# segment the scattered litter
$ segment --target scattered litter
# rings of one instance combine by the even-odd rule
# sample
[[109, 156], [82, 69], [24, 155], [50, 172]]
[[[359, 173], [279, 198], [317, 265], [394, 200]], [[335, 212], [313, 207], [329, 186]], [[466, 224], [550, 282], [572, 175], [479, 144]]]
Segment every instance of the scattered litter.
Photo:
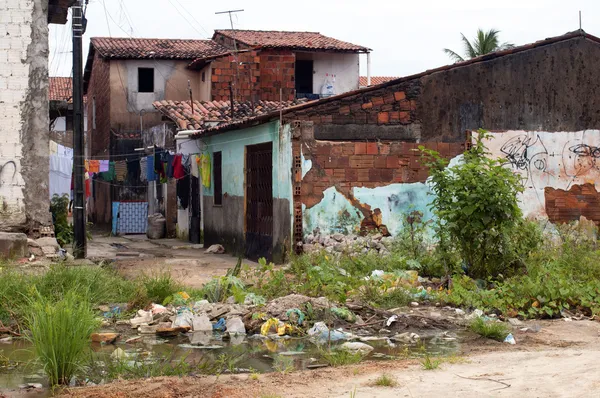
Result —
[[294, 308], [286, 311], [286, 315], [291, 322], [295, 322], [299, 325], [303, 324], [305, 318], [305, 314], [300, 310], [296, 308]]
[[371, 346], [367, 344], [359, 342], [345, 342], [347, 343], [344, 343], [340, 346], [340, 350], [342, 350], [354, 353], [359, 353], [363, 355], [369, 354], [370, 352], [374, 350], [375, 349]]
[[412, 307], [418, 307], [419, 305], [419, 303], [417, 302], [411, 302], [410, 305]]
[[215, 244], [211, 246], [205, 251], [205, 253], [216, 254], [221, 254], [225, 253], [225, 250], [223, 246], [219, 244]]
[[97, 343], [110, 344], [114, 343], [119, 336], [119, 334], [117, 333], [94, 333], [92, 334], [91, 335], [91, 341]]
[[245, 335], [246, 334], [246, 330], [243, 322], [241, 318], [238, 316], [239, 317], [235, 317], [229, 318], [226, 322], [226, 328], [227, 332], [231, 335], [241, 334]]
[[456, 308], [455, 311], [456, 314], [459, 315], [465, 315], [465, 311], [459, 308]]
[[134, 318], [130, 320], [130, 325], [131, 323], [132, 328], [136, 328], [141, 325], [144, 324], [148, 324], [152, 322], [153, 320], [153, 316], [151, 311], [147, 312], [143, 310], [139, 310], [137, 313], [137, 317]]
[[131, 344], [136, 343], [142, 340], [142, 336], [137, 336], [135, 337], [130, 338], [125, 341], [126, 344]]
[[534, 325], [530, 327], [524, 327], [518, 330], [525, 332], [538, 333], [541, 329], [542, 328], [538, 325]]
[[0, 338], [0, 343], [5, 344], [11, 344], [13, 340], [12, 336], [7, 336], [9, 337], [5, 337], [1, 339]]
[[185, 344], [181, 344], [178, 346], [182, 348], [195, 349], [202, 349], [211, 350], [220, 349], [224, 348], [224, 346], [218, 345], [199, 345]]
[[504, 342], [509, 344], [514, 345], [516, 344], [516, 341], [513, 335], [511, 333], [507, 335], [504, 341]]
[[124, 350], [120, 348], [116, 348], [111, 355], [111, 358], [117, 360], [122, 360], [126, 358], [127, 356], [126, 352]]
[[226, 327], [226, 322], [224, 318], [221, 318], [212, 326], [213, 330], [218, 331], [225, 331]]
[[279, 355], [286, 356], [291, 356], [304, 355], [305, 353], [301, 351], [284, 351], [286, 352], [282, 352], [278, 353]]
[[[388, 327], [393, 323], [397, 321], [398, 317], [398, 315], [392, 315], [386, 322], [386, 326]], [[381, 331], [380, 332], [381, 334]]]
[[172, 324], [173, 328], [178, 328], [182, 327], [191, 329], [193, 326], [193, 319], [194, 317], [192, 313], [187, 309], [182, 309], [177, 315], [175, 319]]
[[173, 293], [172, 301], [174, 305], [178, 306], [182, 306], [187, 304], [187, 302], [190, 298], [189, 294], [187, 292], [183, 291], [182, 292], [178, 292], [174, 294]]
[[412, 344], [417, 342], [420, 340], [420, 336], [418, 334], [411, 332], [407, 332], [399, 334], [398, 334], [390, 338], [392, 339], [392, 340], [403, 343]]
[[348, 339], [353, 336], [352, 335], [339, 330], [329, 330], [329, 329], [324, 322], [316, 322], [312, 328], [308, 330], [308, 335], [314, 339], [321, 341], [336, 341]]
[[39, 383], [30, 383], [26, 384], [23, 384], [19, 385], [19, 388], [22, 389], [28, 389], [26, 390], [33, 389], [42, 389], [43, 387], [43, 385]]
[[192, 321], [192, 329], [194, 332], [203, 331], [212, 332], [213, 328], [213, 326], [208, 317], [209, 316], [203, 315], [199, 315], [201, 316], [193, 316]]
[[334, 307], [330, 309], [332, 310], [331, 311], [335, 316], [348, 322], [355, 322], [356, 320], [356, 315], [351, 311], [347, 308], [343, 307], [339, 308], [338, 307]]
[[201, 332], [203, 331], [199, 332], [188, 333], [189, 341], [190, 339], [190, 344], [197, 345], [209, 345], [209, 344], [213, 337], [212, 331], [210, 332]]
[[518, 327], [523, 325], [523, 322], [516, 318], [508, 318], [508, 320], [509, 324], [515, 327]]
[[167, 308], [159, 304], [155, 304], [153, 303], [151, 307], [151, 311], [153, 315], [161, 314], [162, 313], [167, 312]]

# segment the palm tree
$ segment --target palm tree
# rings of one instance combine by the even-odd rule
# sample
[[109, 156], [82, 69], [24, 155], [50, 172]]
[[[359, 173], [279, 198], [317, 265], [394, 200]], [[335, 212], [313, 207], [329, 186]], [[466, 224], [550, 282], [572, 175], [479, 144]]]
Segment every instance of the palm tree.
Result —
[[465, 48], [465, 56], [464, 58], [457, 53], [451, 50], [446, 48], [443, 50], [450, 58], [456, 62], [460, 62], [486, 54], [497, 51], [513, 48], [515, 44], [507, 43], [499, 43], [499, 30], [491, 29], [486, 32], [478, 28], [476, 37], [472, 44], [461, 32], [463, 44]]

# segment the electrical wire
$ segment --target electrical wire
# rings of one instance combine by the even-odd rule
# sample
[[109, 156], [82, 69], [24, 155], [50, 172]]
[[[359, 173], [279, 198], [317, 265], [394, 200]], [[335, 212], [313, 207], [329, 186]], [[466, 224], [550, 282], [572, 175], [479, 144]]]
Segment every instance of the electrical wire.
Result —
[[190, 21], [175, 5], [172, 1], [173, 0], [169, 0], [169, 2], [173, 7], [179, 14], [198, 34], [202, 36], [203, 35]]
[[199, 21], [195, 18], [193, 13], [188, 11], [179, 1], [180, 0], [174, 0], [188, 15], [192, 18], [205, 33], [207, 36], [211, 36], [205, 28], [201, 25]]

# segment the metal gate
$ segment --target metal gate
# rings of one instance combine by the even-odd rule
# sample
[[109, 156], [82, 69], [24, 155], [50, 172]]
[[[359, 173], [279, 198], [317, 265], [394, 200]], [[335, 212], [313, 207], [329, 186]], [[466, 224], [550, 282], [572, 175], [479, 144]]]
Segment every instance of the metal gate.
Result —
[[257, 145], [247, 146], [246, 163], [246, 257], [254, 260], [264, 257], [270, 260], [272, 255], [273, 239], [273, 209], [272, 178], [273, 174], [272, 143], [266, 143]]

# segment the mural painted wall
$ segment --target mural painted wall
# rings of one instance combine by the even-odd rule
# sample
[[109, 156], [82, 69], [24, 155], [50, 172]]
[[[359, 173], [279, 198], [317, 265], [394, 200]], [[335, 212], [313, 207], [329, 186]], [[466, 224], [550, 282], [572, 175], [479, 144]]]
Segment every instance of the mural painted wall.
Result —
[[600, 224], [600, 130], [586, 130], [574, 132], [555, 132], [510, 130], [503, 132], [492, 132], [486, 143], [491, 156], [507, 160], [506, 166], [522, 176], [525, 190], [520, 197], [520, 205], [525, 215], [541, 219], [548, 219], [552, 222], [564, 222], [578, 219], [581, 215]]

